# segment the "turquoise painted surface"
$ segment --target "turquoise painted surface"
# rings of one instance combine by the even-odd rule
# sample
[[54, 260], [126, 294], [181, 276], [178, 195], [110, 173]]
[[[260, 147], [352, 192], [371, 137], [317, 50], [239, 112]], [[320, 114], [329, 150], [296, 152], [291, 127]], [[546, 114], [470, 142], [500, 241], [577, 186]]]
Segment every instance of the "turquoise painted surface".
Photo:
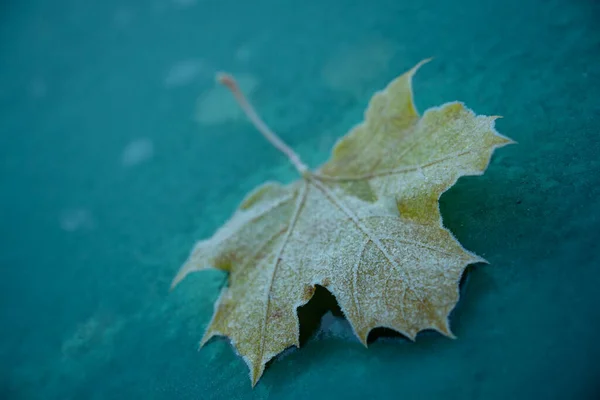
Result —
[[[591, 399], [598, 397], [598, 307], [600, 222], [599, 217], [600, 36], [598, 3], [591, 1], [351, 1], [284, 1], [178, 0], [81, 2], [31, 0], [0, 3], [0, 203], [1, 207], [0, 286], [0, 399], [235, 398], [314, 398]], [[420, 71], [414, 85], [419, 110], [458, 99], [479, 113], [504, 115], [496, 127], [520, 144], [499, 150], [484, 177], [464, 178], [440, 200], [444, 221], [466, 247], [491, 261], [489, 266], [473, 268], [451, 322], [458, 340], [423, 334], [414, 344], [398, 338], [381, 338], [363, 349], [344, 320], [327, 313], [320, 328], [300, 351], [290, 351], [270, 365], [257, 387], [251, 391], [246, 367], [225, 341], [214, 341], [200, 352], [195, 350], [225, 277], [217, 273], [196, 274], [169, 295], [167, 286], [195, 241], [211, 234], [228, 217], [246, 192], [265, 179], [294, 180], [294, 173], [213, 88], [212, 74], [220, 68], [240, 75], [262, 115], [313, 167], [326, 160], [330, 146], [358, 120], [371, 94], [418, 61], [434, 55], [435, 60]]]

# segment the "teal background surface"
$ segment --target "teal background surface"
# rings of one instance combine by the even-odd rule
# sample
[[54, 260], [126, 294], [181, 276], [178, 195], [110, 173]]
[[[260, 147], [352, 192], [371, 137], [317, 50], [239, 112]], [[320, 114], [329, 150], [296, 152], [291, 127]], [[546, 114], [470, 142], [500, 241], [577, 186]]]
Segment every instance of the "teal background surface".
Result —
[[[84, 1], [70, 0], [3, 0], [0, 9], [0, 399], [210, 399], [392, 398], [413, 399], [600, 399], [599, 371], [600, 199], [600, 4], [590, 0], [491, 0], [251, 1], [213, 0]], [[263, 118], [314, 168], [326, 160], [333, 143], [358, 121], [372, 93], [419, 61], [433, 55], [434, 61], [423, 67], [414, 80], [418, 110], [460, 99], [479, 114], [502, 115], [497, 130], [520, 143], [497, 151], [485, 176], [464, 178], [440, 199], [444, 223], [466, 248], [486, 258], [491, 265], [472, 267], [451, 322], [457, 341], [434, 334], [420, 335], [415, 344], [398, 337], [380, 337], [364, 349], [344, 319], [328, 313], [302, 349], [287, 351], [270, 364], [258, 385], [251, 390], [247, 367], [225, 340], [216, 340], [196, 351], [225, 277], [217, 272], [196, 273], [170, 294], [169, 283], [197, 239], [208, 237], [229, 217], [246, 192], [268, 178], [288, 182], [297, 178], [284, 159], [247, 124], [223, 90], [214, 86], [213, 75], [219, 69], [237, 74]]]

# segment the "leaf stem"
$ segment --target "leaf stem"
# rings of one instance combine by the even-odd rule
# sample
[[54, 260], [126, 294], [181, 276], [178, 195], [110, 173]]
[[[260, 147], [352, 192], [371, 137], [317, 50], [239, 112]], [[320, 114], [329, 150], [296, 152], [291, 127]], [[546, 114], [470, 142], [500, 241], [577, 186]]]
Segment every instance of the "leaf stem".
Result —
[[262, 120], [241, 90], [234, 77], [226, 73], [217, 73], [216, 79], [220, 83], [227, 87], [232, 93], [240, 106], [248, 118], [259, 132], [276, 148], [283, 153], [303, 177], [307, 177], [310, 173], [308, 168], [301, 160], [299, 156], [270, 129], [266, 123]]

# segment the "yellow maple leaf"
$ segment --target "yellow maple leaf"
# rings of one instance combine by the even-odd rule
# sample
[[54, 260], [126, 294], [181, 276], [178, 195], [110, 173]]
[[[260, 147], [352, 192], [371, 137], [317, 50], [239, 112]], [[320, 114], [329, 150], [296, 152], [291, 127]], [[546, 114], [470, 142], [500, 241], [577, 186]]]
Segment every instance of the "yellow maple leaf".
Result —
[[361, 342], [366, 345], [368, 333], [376, 327], [391, 328], [414, 340], [419, 330], [432, 329], [453, 338], [447, 318], [459, 299], [458, 284], [466, 265], [485, 260], [464, 249], [442, 224], [438, 203], [440, 196], [462, 176], [482, 174], [487, 167], [494, 149], [513, 142], [495, 131], [494, 120], [498, 117], [478, 116], [459, 102], [448, 103], [419, 115], [413, 103], [412, 76], [427, 59], [393, 81], [371, 99], [363, 121], [337, 142], [330, 160], [314, 172], [309, 170], [294, 151], [279, 139], [259, 117], [230, 76], [223, 74], [218, 79], [230, 89], [247, 115], [261, 133], [277, 148], [285, 154], [302, 177], [288, 186], [268, 181], [246, 196], [234, 214], [211, 238], [198, 242], [173, 281], [173, 287], [191, 272], [214, 267], [229, 273], [229, 285], [223, 289], [201, 345], [216, 335], [227, 336], [249, 367], [252, 385], [256, 384], [269, 360], [291, 345], [299, 346], [299, 323], [296, 310], [311, 299], [317, 285], [322, 285], [334, 295]]

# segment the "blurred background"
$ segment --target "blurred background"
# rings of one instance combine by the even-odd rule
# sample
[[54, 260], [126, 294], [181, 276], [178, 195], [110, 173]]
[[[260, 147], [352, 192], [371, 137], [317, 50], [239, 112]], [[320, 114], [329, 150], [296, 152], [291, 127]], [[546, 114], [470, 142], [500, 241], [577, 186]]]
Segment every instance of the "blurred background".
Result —
[[[511, 0], [499, 1], [403, 0], [339, 1], [327, 0], [150, 0], [146, 1], [0, 0], [0, 399], [102, 399], [299, 398], [599, 399], [598, 330], [599, 241], [600, 11], [599, 2], [588, 0]], [[214, 84], [215, 71], [232, 72], [263, 117], [313, 168], [325, 161], [334, 142], [360, 120], [370, 96], [421, 59], [435, 57], [415, 76], [414, 91], [419, 111], [458, 99], [479, 114], [502, 115], [496, 129], [520, 143], [497, 151], [485, 176], [464, 178], [440, 199], [444, 223], [466, 248], [490, 260], [490, 265], [471, 268], [451, 323], [458, 340], [423, 334], [413, 344], [400, 337], [379, 337], [365, 350], [342, 317], [328, 311], [300, 349], [287, 351], [270, 364], [258, 385], [251, 390], [247, 367], [225, 340], [215, 340], [200, 351], [196, 350], [226, 276], [215, 271], [192, 275], [171, 294], [168, 285], [196, 241], [209, 236], [229, 217], [246, 192], [268, 178], [285, 182], [298, 178], [282, 156], [255, 132], [224, 89]]]

